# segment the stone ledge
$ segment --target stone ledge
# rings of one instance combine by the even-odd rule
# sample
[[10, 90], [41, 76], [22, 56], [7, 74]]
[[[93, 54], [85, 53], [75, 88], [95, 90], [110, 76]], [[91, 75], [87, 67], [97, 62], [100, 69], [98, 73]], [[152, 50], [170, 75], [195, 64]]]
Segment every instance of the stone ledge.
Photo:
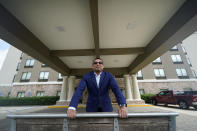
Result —
[[[64, 118], [65, 117], [62, 117], [64, 114], [52, 114], [52, 116], [56, 116], [54, 118], [50, 117], [49, 119], [50, 114], [44, 114], [42, 118], [42, 114], [38, 114], [34, 115], [30, 113], [30, 117], [25, 116], [27, 117], [24, 118], [19, 115], [14, 118], [16, 130], [25, 131], [23, 130], [34, 131], [44, 131], [53, 130], [58, 131], [62, 131], [62, 129], [72, 131], [78, 131], [76, 130], [85, 131], [96, 130], [109, 131], [113, 131], [117, 128], [114, 124], [115, 119], [112, 117], [106, 117], [105, 114], [107, 113], [95, 113], [95, 115], [91, 117], [78, 117], [77, 119], [73, 120], [68, 119], [65, 123]], [[163, 116], [163, 114], [156, 115], [152, 115], [155, 113], [151, 113], [151, 114], [147, 116], [145, 112], [143, 116], [142, 114], [144, 113], [134, 113], [134, 116], [133, 116], [129, 114], [127, 119], [122, 119], [116, 118], [116, 123], [120, 130], [123, 131], [137, 130], [144, 131], [150, 130], [159, 131], [168, 131], [172, 129], [176, 130], [175, 121], [176, 118], [171, 119], [171, 115], [167, 115]], [[103, 117], [96, 117], [98, 114]], [[39, 116], [38, 118], [35, 117], [36, 115]], [[84, 116], [84, 112], [82, 115]], [[108, 112], [107, 115], [109, 115]], [[79, 113], [78, 116], [80, 115]]]

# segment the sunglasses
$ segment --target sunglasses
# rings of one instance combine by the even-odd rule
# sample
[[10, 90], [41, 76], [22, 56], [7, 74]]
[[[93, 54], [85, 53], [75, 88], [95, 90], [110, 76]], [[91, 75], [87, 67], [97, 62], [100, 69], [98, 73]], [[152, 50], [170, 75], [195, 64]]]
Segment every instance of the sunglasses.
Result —
[[93, 64], [103, 64], [103, 62], [93, 62]]

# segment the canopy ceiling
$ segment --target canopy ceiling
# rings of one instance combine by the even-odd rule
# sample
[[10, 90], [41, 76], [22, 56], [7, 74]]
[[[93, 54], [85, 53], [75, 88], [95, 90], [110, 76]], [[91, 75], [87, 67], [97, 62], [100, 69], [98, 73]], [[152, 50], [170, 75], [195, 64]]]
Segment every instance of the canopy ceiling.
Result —
[[112, 0], [34, 0], [0, 0], [0, 38], [6, 41], [17, 48], [46, 64], [57, 71], [65, 75], [81, 75], [89, 71], [91, 67], [92, 59], [96, 57], [100, 57], [104, 60], [104, 64], [107, 71], [110, 71], [116, 75], [129, 74], [135, 73], [161, 55], [176, 44], [192, 33], [197, 30], [197, 2], [194, 0]]

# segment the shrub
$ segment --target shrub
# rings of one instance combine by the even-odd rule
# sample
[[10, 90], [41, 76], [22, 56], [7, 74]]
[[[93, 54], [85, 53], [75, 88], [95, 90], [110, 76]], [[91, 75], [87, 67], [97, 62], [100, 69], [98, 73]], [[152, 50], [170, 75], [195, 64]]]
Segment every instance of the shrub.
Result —
[[30, 97], [16, 98], [0, 97], [0, 106], [9, 106], [24, 105], [51, 105], [56, 104], [56, 102], [59, 98], [59, 96], [45, 96], [41, 97]]
[[155, 94], [145, 94], [141, 95], [141, 97], [145, 102], [146, 103], [151, 103], [151, 100], [152, 96], [155, 96]]

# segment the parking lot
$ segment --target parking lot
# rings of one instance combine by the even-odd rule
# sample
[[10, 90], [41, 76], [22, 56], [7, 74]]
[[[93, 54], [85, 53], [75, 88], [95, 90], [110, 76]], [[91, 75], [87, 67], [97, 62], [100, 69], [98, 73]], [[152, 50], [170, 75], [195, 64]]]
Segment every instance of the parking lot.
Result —
[[[163, 105], [157, 105], [159, 106], [145, 107], [130, 107], [128, 108], [129, 112], [132, 112], [136, 110], [139, 112], [152, 111], [150, 110], [160, 111], [164, 111], [175, 112], [179, 113], [179, 115], [176, 120], [177, 131], [196, 131], [197, 129], [197, 123], [196, 125], [197, 117], [197, 110], [191, 107], [189, 108], [191, 109], [185, 110], [179, 109], [179, 107], [174, 105], [168, 105], [168, 107], [166, 107]], [[9, 131], [9, 119], [6, 118], [6, 115], [12, 113], [20, 113], [37, 112], [43, 112], [49, 108], [46, 106], [25, 106], [23, 107], [0, 107], [0, 131]]]
[[175, 105], [169, 105], [166, 107], [163, 105], [156, 105], [158, 106], [153, 106], [153, 108], [157, 108], [162, 110], [171, 111], [179, 113], [179, 115], [176, 120], [177, 131], [195, 131], [197, 130], [197, 126], [196, 122], [197, 120], [197, 110], [195, 108], [191, 107], [187, 110], [179, 109], [179, 107]]

